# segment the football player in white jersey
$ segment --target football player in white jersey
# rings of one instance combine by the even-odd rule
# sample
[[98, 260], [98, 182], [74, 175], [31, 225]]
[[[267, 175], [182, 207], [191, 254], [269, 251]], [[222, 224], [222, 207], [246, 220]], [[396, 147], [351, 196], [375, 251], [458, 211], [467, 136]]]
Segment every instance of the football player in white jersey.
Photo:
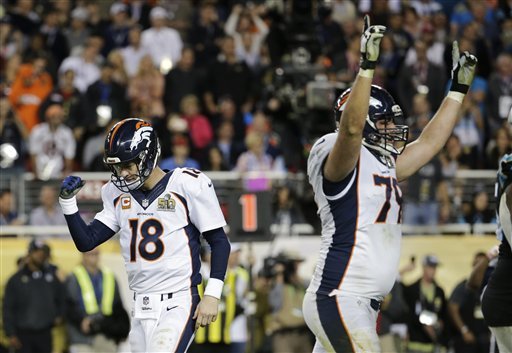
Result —
[[[75, 195], [85, 184], [78, 176], [69, 176], [63, 180], [59, 199], [72, 237], [78, 250], [83, 252], [91, 250], [119, 232], [121, 246], [129, 281], [130, 289], [134, 291], [130, 337], [131, 352], [185, 352], [193, 338], [196, 328], [211, 323], [216, 318], [231, 246], [222, 227], [226, 225], [211, 180], [197, 169], [177, 168], [168, 173], [157, 166], [160, 150], [159, 141], [151, 124], [141, 119], [125, 119], [116, 124], [109, 132], [105, 141], [104, 163], [112, 170], [111, 181], [102, 187], [103, 208], [87, 226], [79, 214]], [[211, 265], [210, 278], [202, 299], [198, 296], [197, 285], [201, 282], [200, 267], [200, 237], [201, 233], [211, 246]]]
[[308, 161], [308, 175], [314, 191], [322, 226], [321, 249], [313, 277], [305, 297], [303, 308], [306, 323], [316, 336], [316, 343], [313, 352], [380, 352], [376, 328], [376, 320], [381, 301], [393, 286], [399, 262], [401, 238], [401, 211], [402, 195], [398, 183], [414, 173], [433, 158], [441, 149], [450, 135], [457, 120], [459, 109], [472, 81], [477, 60], [467, 52], [460, 55], [456, 42], [453, 46], [452, 84], [449, 92], [436, 113], [417, 140], [407, 145], [408, 127], [400, 124], [403, 112], [386, 90], [371, 84], [379, 53], [379, 45], [386, 28], [378, 25], [371, 26], [367, 15], [361, 40], [361, 65], [353, 86], [342, 94], [335, 103], [337, 131], [321, 137], [313, 146]]

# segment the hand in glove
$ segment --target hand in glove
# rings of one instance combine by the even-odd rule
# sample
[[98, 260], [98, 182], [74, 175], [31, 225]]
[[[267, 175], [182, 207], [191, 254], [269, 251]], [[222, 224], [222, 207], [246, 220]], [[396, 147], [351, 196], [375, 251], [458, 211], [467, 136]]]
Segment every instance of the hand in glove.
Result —
[[74, 197], [80, 190], [85, 184], [85, 180], [84, 182], [80, 177], [74, 176], [68, 176], [62, 181], [59, 197], [63, 199], [70, 199]]
[[379, 49], [380, 42], [386, 30], [386, 26], [376, 25], [370, 26], [370, 19], [368, 15], [365, 15], [364, 20], [364, 28], [363, 33], [361, 37], [361, 60], [360, 65], [361, 69], [365, 70], [369, 69], [374, 70], [379, 56], [380, 47]]
[[451, 75], [452, 81], [450, 91], [465, 94], [467, 93], [472, 82], [475, 74], [476, 65], [478, 61], [476, 57], [466, 51], [461, 55], [460, 55], [457, 41], [454, 40], [452, 50], [452, 70]]

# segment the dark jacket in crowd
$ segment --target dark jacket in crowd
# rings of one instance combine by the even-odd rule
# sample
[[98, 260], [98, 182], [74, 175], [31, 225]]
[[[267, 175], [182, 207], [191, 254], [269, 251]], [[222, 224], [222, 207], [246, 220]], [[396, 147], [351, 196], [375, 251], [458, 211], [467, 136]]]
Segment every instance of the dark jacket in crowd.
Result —
[[6, 286], [3, 307], [3, 314], [4, 330], [7, 336], [17, 335], [19, 331], [41, 331], [53, 327], [56, 319], [63, 316], [64, 308], [64, 293], [62, 284], [55, 275], [55, 270], [48, 266], [43, 267], [43, 271], [38, 271], [32, 272], [26, 265], [9, 279]]

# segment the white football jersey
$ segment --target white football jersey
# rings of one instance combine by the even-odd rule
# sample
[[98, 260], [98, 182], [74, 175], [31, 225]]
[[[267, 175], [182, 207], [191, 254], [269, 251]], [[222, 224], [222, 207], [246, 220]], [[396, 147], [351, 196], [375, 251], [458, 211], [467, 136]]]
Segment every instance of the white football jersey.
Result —
[[319, 139], [312, 148], [308, 161], [308, 176], [314, 191], [322, 226], [321, 246], [319, 258], [308, 291], [325, 295], [346, 294], [380, 299], [390, 291], [396, 278], [401, 244], [401, 212], [402, 194], [397, 182], [395, 169], [387, 166], [379, 161], [366, 147], [362, 145], [359, 159], [354, 171], [339, 183], [330, 183], [323, 178], [323, 168], [325, 161], [337, 138], [337, 133], [330, 133]]
[[130, 289], [138, 293], [170, 293], [186, 289], [201, 283], [200, 266], [200, 234], [226, 225], [222, 212], [211, 181], [206, 175], [195, 169], [177, 168], [169, 173], [148, 193], [138, 190], [127, 193], [119, 190], [110, 181], [102, 187], [103, 210], [94, 217], [120, 235], [120, 242], [127, 272]]

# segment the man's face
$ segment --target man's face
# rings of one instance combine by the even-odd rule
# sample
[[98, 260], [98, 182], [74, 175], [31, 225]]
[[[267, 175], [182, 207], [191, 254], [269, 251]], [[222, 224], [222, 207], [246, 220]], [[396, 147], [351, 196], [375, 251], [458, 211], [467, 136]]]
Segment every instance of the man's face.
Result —
[[133, 162], [128, 162], [130, 163], [119, 163], [114, 165], [114, 168], [118, 176], [122, 177], [127, 183], [130, 183], [136, 181], [138, 177], [138, 173], [139, 173], [137, 165]]
[[30, 252], [29, 257], [30, 262], [37, 267], [40, 268], [43, 266], [47, 259], [47, 254], [44, 249], [35, 249]]
[[83, 254], [83, 257], [84, 265], [89, 267], [96, 268], [98, 267], [99, 261], [99, 257], [100, 253], [98, 249], [97, 248]]

